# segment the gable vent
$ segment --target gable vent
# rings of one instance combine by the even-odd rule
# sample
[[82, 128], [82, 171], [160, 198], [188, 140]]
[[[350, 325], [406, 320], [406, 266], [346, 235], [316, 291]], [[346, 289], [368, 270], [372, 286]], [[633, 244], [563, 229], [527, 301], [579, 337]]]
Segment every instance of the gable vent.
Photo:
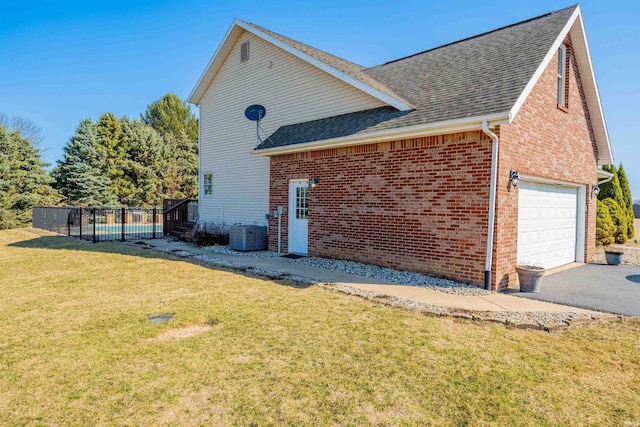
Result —
[[248, 60], [249, 58], [249, 41], [242, 43], [240, 51], [241, 55], [241, 62], [244, 62]]

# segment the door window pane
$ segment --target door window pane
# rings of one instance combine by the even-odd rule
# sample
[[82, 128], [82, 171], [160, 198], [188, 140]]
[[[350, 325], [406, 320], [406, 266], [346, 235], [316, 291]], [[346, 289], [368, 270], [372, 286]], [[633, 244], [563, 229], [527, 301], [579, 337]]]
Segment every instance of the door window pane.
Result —
[[296, 187], [296, 199], [295, 203], [296, 211], [296, 219], [308, 219], [308, 187]]

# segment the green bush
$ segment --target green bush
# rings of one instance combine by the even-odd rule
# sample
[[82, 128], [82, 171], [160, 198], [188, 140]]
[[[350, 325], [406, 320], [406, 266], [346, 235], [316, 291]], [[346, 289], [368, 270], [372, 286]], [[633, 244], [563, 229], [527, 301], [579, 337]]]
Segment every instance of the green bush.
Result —
[[607, 206], [602, 201], [598, 200], [597, 203], [596, 232], [596, 245], [608, 245], [614, 243], [615, 239], [614, 236], [616, 231], [616, 227], [613, 222]]
[[616, 228], [614, 236], [616, 243], [626, 243], [627, 239], [628, 222], [628, 218], [627, 214], [619, 204], [615, 200], [608, 198], [602, 202], [608, 209], [611, 218]]
[[618, 175], [622, 193], [626, 205], [626, 209], [628, 213], [627, 234], [627, 238], [633, 238], [635, 234], [634, 225], [634, 221], [633, 200], [630, 188], [628, 178], [621, 162], [618, 169]]

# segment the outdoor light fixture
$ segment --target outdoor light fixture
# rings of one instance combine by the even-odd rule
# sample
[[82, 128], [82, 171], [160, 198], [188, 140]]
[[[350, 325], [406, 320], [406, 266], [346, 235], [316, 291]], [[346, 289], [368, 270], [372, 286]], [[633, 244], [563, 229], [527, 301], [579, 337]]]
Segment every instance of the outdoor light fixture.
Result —
[[310, 180], [310, 184], [311, 188], [315, 188], [319, 182], [319, 178], [316, 176]]
[[518, 185], [520, 177], [519, 178], [519, 174], [517, 170], [511, 170], [510, 173], [510, 178], [511, 186], [512, 184], [515, 188]]
[[596, 197], [598, 196], [600, 192], [600, 188], [599, 188], [598, 184], [594, 184], [593, 186], [592, 184], [592, 190], [594, 194]]

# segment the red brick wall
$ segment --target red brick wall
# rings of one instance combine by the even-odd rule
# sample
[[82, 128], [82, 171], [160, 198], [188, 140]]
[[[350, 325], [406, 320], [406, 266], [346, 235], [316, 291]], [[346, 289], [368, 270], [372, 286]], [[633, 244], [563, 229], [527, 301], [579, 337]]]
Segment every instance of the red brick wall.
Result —
[[565, 41], [567, 48], [568, 76], [567, 80], [568, 94], [567, 109], [557, 107], [557, 55], [552, 60], [511, 124], [500, 126], [500, 139], [495, 242], [493, 264], [493, 283], [503, 287], [517, 285], [517, 276], [515, 272], [517, 240], [518, 187], [509, 189], [509, 172], [512, 168], [523, 174], [581, 184], [586, 187], [587, 200], [585, 255], [585, 262], [593, 260], [595, 248], [595, 214], [596, 200], [591, 191], [591, 185], [596, 183], [597, 150], [578, 69], [571, 47], [571, 41], [568, 37]]
[[[425, 272], [435, 275], [478, 284], [483, 284], [487, 226], [491, 140], [481, 131], [469, 132], [278, 156], [271, 157], [270, 210], [284, 206], [282, 246], [287, 251], [288, 197], [289, 180], [319, 176], [320, 184], [309, 192], [309, 255], [345, 259], [407, 270]], [[270, 218], [269, 249], [277, 249], [277, 219]]]
[[[284, 206], [282, 249], [287, 252], [288, 198], [289, 180], [319, 176], [319, 186], [309, 192], [309, 255], [345, 259], [421, 272], [482, 285], [484, 277], [490, 171], [491, 141], [482, 131], [476, 131], [277, 156], [271, 157], [270, 178], [270, 210]], [[509, 171], [514, 168], [523, 174], [581, 184], [587, 189], [585, 261], [593, 260], [595, 248], [595, 198], [591, 192], [591, 185], [596, 182], [596, 147], [579, 74], [570, 41], [567, 37], [567, 108], [557, 107], [557, 56], [554, 57], [511, 124], [501, 126], [495, 131], [500, 137], [495, 236], [492, 272], [494, 288], [518, 285], [515, 270], [517, 245], [518, 187], [509, 189]], [[277, 248], [277, 219], [270, 218], [269, 249]]]

